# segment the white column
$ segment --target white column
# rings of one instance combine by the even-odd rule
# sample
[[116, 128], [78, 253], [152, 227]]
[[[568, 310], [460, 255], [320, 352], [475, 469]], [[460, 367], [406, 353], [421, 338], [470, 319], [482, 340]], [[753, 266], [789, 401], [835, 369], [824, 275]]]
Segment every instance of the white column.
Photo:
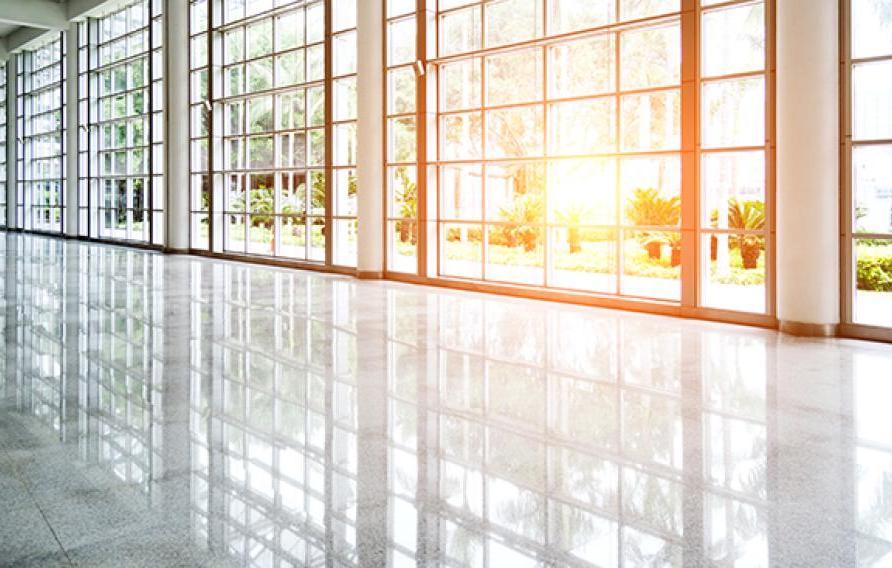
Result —
[[10, 54], [6, 67], [7, 78], [6, 115], [7, 122], [6, 128], [6, 215], [8, 228], [17, 228], [16, 219], [16, 199], [17, 165], [16, 159], [17, 143], [17, 114], [16, 110], [17, 86], [17, 63], [15, 54]]
[[78, 144], [80, 136], [79, 123], [78, 56], [78, 24], [73, 21], [65, 35], [66, 49], [66, 82], [65, 86], [66, 120], [65, 128], [66, 132], [65, 147], [66, 155], [66, 179], [64, 199], [64, 222], [63, 233], [67, 236], [74, 237], [78, 236], [79, 219], [78, 196]]
[[357, 4], [358, 77], [357, 81], [358, 103], [358, 155], [357, 159], [358, 203], [358, 273], [360, 277], [379, 278], [383, 276], [384, 266], [384, 171], [383, 167], [384, 153], [383, 147], [384, 127], [384, 74], [382, 61], [384, 45], [384, 2], [360, 0]]
[[784, 0], [776, 3], [777, 76], [777, 309], [781, 330], [808, 335], [828, 335], [834, 333], [840, 314], [839, 157], [839, 4], [836, 0]]
[[190, 79], [189, 62], [188, 2], [181, 0], [167, 0], [164, 7], [166, 27], [163, 49], [165, 65], [165, 82], [167, 97], [165, 112], [166, 135], [165, 140], [167, 162], [166, 175], [166, 231], [165, 248], [172, 251], [186, 251], [189, 247], [190, 206], [189, 185], [189, 83]]

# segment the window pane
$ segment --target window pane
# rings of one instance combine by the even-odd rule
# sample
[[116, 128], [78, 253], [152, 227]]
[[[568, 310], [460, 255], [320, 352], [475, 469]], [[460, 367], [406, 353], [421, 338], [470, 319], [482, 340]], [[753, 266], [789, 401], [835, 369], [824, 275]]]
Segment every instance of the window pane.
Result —
[[760, 235], [715, 233], [703, 235], [701, 244], [702, 266], [701, 303], [705, 306], [723, 309], [761, 313], [765, 312], [765, 239]]
[[707, 147], [755, 146], [765, 145], [765, 81], [763, 76], [750, 78], [725, 80], [706, 83], [703, 87], [702, 106], [702, 127], [703, 145]]
[[627, 90], [674, 85], [680, 83], [680, 62], [681, 56], [680, 25], [674, 25], [636, 30], [621, 34], [621, 88]]
[[615, 128], [616, 114], [616, 101], [613, 97], [552, 104], [549, 127], [551, 131], [550, 150], [551, 155], [580, 155], [616, 152]]
[[450, 220], [479, 220], [483, 219], [482, 206], [482, 168], [478, 165], [449, 165], [441, 167], [441, 179], [440, 184], [441, 206], [440, 218]]
[[858, 32], [852, 34], [852, 57], [857, 58], [862, 58], [887, 55], [892, 55], [892, 2], [888, 0], [851, 0], [852, 14], [851, 29]]
[[388, 33], [388, 54], [387, 65], [392, 66], [407, 63], [414, 62], [416, 58], [415, 54], [416, 50], [416, 30], [414, 17], [389, 23]]
[[482, 277], [483, 239], [483, 229], [481, 225], [450, 223], [443, 223], [441, 227], [440, 241], [441, 247], [440, 273], [446, 276], [452, 276], [478, 279]]
[[622, 150], [627, 151], [646, 151], [676, 149], [680, 147], [680, 97], [678, 91], [667, 91], [648, 94], [622, 96], [621, 107]]
[[413, 274], [417, 273], [417, 237], [417, 221], [399, 220], [397, 221], [388, 221], [388, 239], [389, 243], [388, 254], [388, 267], [390, 271]]
[[487, 280], [535, 285], [544, 285], [544, 228], [540, 225], [518, 225], [505, 224], [487, 226], [487, 241], [485, 275]]
[[681, 206], [680, 200], [681, 190], [681, 181], [680, 160], [678, 156], [626, 158], [621, 163], [621, 177], [624, 213], [626, 222], [631, 225], [663, 227], [678, 226], [680, 222]]
[[615, 17], [615, 0], [553, 0], [550, 23], [551, 28], [550, 33], [557, 34], [596, 27], [605, 25], [614, 21]]
[[581, 96], [605, 93], [614, 90], [615, 60], [614, 35], [602, 35], [575, 41], [562, 43], [549, 49], [549, 62], [551, 74], [551, 96], [556, 98]]
[[404, 67], [388, 71], [388, 113], [393, 114], [398, 114], [414, 112], [416, 104], [416, 84], [414, 67]]
[[357, 236], [358, 224], [356, 220], [347, 220], [337, 219], [335, 222], [335, 241], [336, 245], [334, 253], [334, 263], [343, 266], [355, 266], [357, 262]]
[[442, 159], [447, 160], [476, 159], [482, 157], [482, 118], [480, 113], [469, 113], [463, 114], [449, 115], [441, 118], [441, 145]]
[[335, 0], [332, 7], [333, 22], [334, 32], [356, 27], [357, 9], [357, 0]]
[[544, 166], [538, 163], [522, 162], [523, 163], [495, 164], [487, 165], [485, 171], [486, 205], [486, 219], [490, 221], [514, 224], [535, 225], [544, 224], [545, 216], [545, 175]]
[[620, 16], [622, 21], [632, 20], [669, 13], [680, 11], [680, 0], [620, 0]]
[[852, 70], [853, 92], [853, 137], [857, 140], [886, 139], [892, 138], [892, 60], [854, 65]]
[[282, 51], [294, 48], [304, 44], [304, 19], [302, 10], [296, 10], [280, 16], [276, 18], [276, 50]]
[[246, 27], [246, 32], [247, 58], [255, 58], [270, 54], [272, 51], [272, 19], [266, 19]]
[[590, 159], [554, 160], [549, 163], [548, 194], [548, 223], [570, 227], [588, 225], [612, 225], [617, 222], [616, 207], [616, 159]]
[[466, 109], [481, 106], [481, 89], [480, 66], [481, 59], [475, 58], [446, 64], [440, 67], [439, 76], [441, 97], [441, 110], [448, 111]]
[[486, 47], [492, 47], [525, 41], [538, 37], [542, 32], [541, 0], [496, 0], [485, 4], [486, 30]]
[[389, 120], [389, 138], [390, 142], [388, 150], [388, 161], [393, 162], [409, 162], [415, 160], [416, 152], [416, 125], [414, 117], [406, 117], [402, 118]]
[[486, 59], [487, 105], [498, 105], [532, 101], [542, 97], [543, 93], [543, 82], [542, 53], [540, 48], [534, 48], [491, 56]]
[[856, 289], [854, 301], [854, 323], [887, 327], [892, 326], [892, 240], [866, 239], [857, 239], [855, 243]]
[[680, 233], [672, 231], [624, 231], [623, 272], [621, 282], [621, 292], [628, 295], [658, 299], [679, 300], [681, 292], [680, 274], [681, 254], [680, 244], [681, 240]]
[[703, 14], [701, 47], [702, 59], [702, 75], [707, 77], [760, 70], [765, 66], [765, 37], [764, 4], [756, 4], [730, 7], [707, 12]]
[[550, 275], [550, 283], [554, 287], [614, 294], [617, 290], [617, 246], [616, 233], [610, 229], [587, 227], [572, 223], [551, 228], [551, 251], [552, 265]]
[[852, 165], [853, 172], [854, 216], [854, 230], [858, 233], [892, 233], [892, 168], [889, 167], [892, 162], [892, 145], [882, 145], [880, 146], [866, 146], [853, 148]]
[[481, 19], [479, 7], [469, 7], [469, 8], [446, 14], [441, 16], [439, 28], [440, 40], [440, 55], [448, 55], [475, 50], [481, 48]]
[[487, 157], [492, 158], [541, 156], [544, 152], [543, 127], [544, 113], [541, 106], [502, 109], [487, 112]]
[[[764, 229], [765, 180], [766, 176], [764, 152], [722, 152], [705, 154], [702, 158], [701, 179], [703, 191], [701, 201], [702, 226], [725, 229]], [[750, 206], [754, 207], [754, 212], [740, 215], [737, 209]]]
[[387, 0], [387, 17], [393, 17], [415, 11], [416, 7], [416, 0]]

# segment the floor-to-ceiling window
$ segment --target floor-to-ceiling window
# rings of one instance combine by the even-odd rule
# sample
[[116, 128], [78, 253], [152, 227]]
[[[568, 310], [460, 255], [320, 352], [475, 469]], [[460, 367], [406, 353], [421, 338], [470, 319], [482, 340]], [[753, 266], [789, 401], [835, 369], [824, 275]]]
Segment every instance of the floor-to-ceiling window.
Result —
[[161, 43], [162, 29], [160, 0], [140, 0], [116, 8], [100, 17], [92, 18], [79, 25], [81, 89], [79, 105], [80, 123], [89, 127], [80, 134], [79, 193], [83, 235], [95, 238], [163, 244], [163, 169], [162, 74]]
[[844, 247], [848, 252], [844, 264], [847, 270], [846, 303], [844, 307], [844, 322], [881, 327], [892, 327], [892, 169], [889, 164], [892, 160], [892, 3], [887, 0], [852, 0], [846, 4], [849, 8], [850, 31], [844, 51], [848, 51], [846, 66], [848, 82], [843, 158], [847, 208], [843, 225], [847, 236]]
[[699, 203], [700, 301], [703, 306], [752, 312], [765, 312], [770, 300], [767, 281], [771, 233], [766, 206], [770, 204], [768, 179], [771, 147], [767, 135], [767, 64], [765, 4], [761, 1], [718, 2], [702, 0], [700, 18], [700, 199]]
[[[7, 139], [6, 141], [7, 115], [7, 107], [6, 103], [7, 91], [7, 68], [5, 64], [0, 64], [0, 171], [5, 172], [7, 164], [6, 157]], [[6, 175], [0, 176], [0, 227], [6, 227], [7, 223], [6, 212], [7, 194]]]
[[386, 214], [386, 245], [387, 269], [394, 272], [416, 274], [418, 270], [418, 181], [417, 152], [418, 138], [417, 101], [418, 93], [415, 62], [417, 61], [416, 4], [415, 0], [388, 0], [386, 8], [385, 61], [385, 98], [386, 134], [385, 142], [387, 203]]
[[17, 130], [19, 137], [17, 148], [17, 226], [29, 230], [52, 232], [62, 232], [65, 177], [65, 134], [64, 124], [65, 104], [65, 33], [51, 35], [52, 39], [41, 46], [17, 54]]
[[266, 256], [344, 266], [356, 264], [356, 157], [356, 0], [270, 1], [198, 0], [191, 3], [192, 127], [191, 166], [192, 248], [215, 252]]
[[[386, 31], [387, 212], [388, 271], [415, 273], [418, 249], [431, 257], [423, 276], [452, 282], [483, 281], [586, 295], [657, 300], [701, 311], [720, 310], [773, 314], [771, 199], [772, 130], [769, 120], [770, 22], [764, 1], [502, 0], [440, 0], [423, 3], [395, 1], [388, 4]], [[426, 236], [418, 236], [418, 218], [432, 222]], [[419, 215], [420, 202], [429, 204]]]

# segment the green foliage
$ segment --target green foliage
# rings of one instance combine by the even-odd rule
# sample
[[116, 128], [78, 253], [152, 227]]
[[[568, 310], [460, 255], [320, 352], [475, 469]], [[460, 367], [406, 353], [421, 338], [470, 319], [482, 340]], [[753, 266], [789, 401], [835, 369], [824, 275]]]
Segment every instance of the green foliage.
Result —
[[400, 216], [406, 219], [397, 222], [397, 228], [399, 235], [400, 242], [410, 242], [414, 245], [417, 241], [417, 234], [415, 230], [415, 222], [410, 220], [417, 218], [417, 183], [411, 180], [405, 167], [400, 167], [396, 171], [400, 187], [395, 197], [400, 206]]
[[[760, 201], [748, 201], [740, 202], [732, 197], [728, 205], [728, 222], [730, 228], [742, 230], [762, 230], [765, 226], [765, 218], [764, 203]], [[759, 257], [763, 247], [763, 237], [751, 234], [737, 237], [732, 241], [732, 246], [739, 247], [744, 269], [753, 269], [757, 267]]]
[[501, 209], [500, 214], [503, 219], [510, 224], [494, 230], [490, 240], [491, 244], [502, 244], [509, 247], [523, 246], [525, 251], [530, 252], [536, 249], [541, 242], [542, 230], [540, 226], [544, 215], [544, 201], [541, 194], [535, 193], [521, 193], [515, 195], [514, 201], [509, 205]]
[[857, 285], [859, 290], [882, 292], [892, 292], [892, 245], [880, 246], [859, 246], [857, 253]]
[[765, 223], [765, 218], [764, 203], [760, 201], [746, 201], [740, 202], [732, 197], [728, 204], [728, 219], [729, 227], [733, 229], [748, 230], [760, 230], [764, 229]]
[[676, 226], [680, 220], [681, 205], [680, 197], [676, 196], [667, 198], [662, 196], [658, 190], [653, 188], [636, 188], [626, 207], [626, 215], [632, 224], [640, 226]]
[[579, 253], [582, 249], [582, 236], [580, 228], [583, 219], [587, 218], [591, 212], [590, 208], [581, 203], [556, 212], [556, 220], [567, 227], [567, 244], [571, 253]]

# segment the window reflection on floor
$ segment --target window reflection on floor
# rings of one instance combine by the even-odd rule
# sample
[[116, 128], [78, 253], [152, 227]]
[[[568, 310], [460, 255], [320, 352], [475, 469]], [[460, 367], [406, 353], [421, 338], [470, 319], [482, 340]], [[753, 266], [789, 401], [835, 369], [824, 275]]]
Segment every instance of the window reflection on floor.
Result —
[[[770, 425], [790, 409], [772, 409], [775, 338], [770, 333], [394, 284], [366, 284], [344, 277], [273, 269], [13, 235], [5, 240], [4, 306], [20, 305], [22, 311], [0, 310], [5, 338], [15, 333], [17, 348], [3, 357], [6, 399], [64, 441], [75, 441], [81, 460], [101, 466], [111, 482], [133, 485], [146, 494], [146, 507], [170, 507], [153, 497], [169, 479], [183, 479], [182, 507], [171, 509], [196, 547], [224, 553], [239, 565], [363, 565], [522, 566], [526, 565], [613, 566], [679, 565], [691, 554], [704, 564], [768, 566], [773, 505], [770, 444], [782, 444]], [[888, 495], [892, 433], [886, 419], [888, 353], [848, 355], [854, 368], [853, 510], [859, 557], [865, 565], [883, 565], [892, 549]]]

